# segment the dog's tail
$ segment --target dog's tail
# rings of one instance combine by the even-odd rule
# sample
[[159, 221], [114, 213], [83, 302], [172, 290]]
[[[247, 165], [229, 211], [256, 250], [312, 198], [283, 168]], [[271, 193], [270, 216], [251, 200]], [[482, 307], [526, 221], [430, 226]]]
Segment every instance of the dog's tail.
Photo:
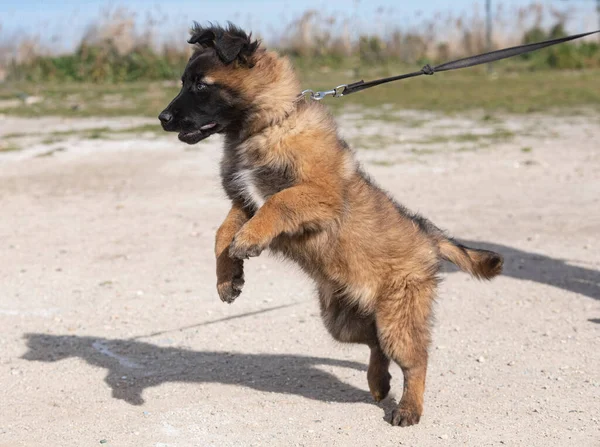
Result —
[[452, 262], [462, 270], [479, 279], [489, 280], [498, 275], [502, 272], [503, 264], [503, 256], [493, 251], [471, 248], [461, 244], [449, 237], [429, 220], [418, 215], [412, 215], [413, 218], [424, 232], [427, 233], [437, 247], [439, 255], [442, 259]]
[[479, 279], [489, 280], [501, 273], [503, 265], [503, 258], [500, 254], [488, 250], [469, 248], [439, 233], [436, 238], [440, 257], [455, 264], [462, 270]]
[[412, 213], [401, 205], [395, 204], [402, 214], [410, 219], [430, 238], [438, 252], [438, 256], [443, 259], [453, 263], [462, 270], [470, 274], [477, 279], [490, 280], [502, 272], [504, 260], [501, 254], [488, 250], [471, 248], [461, 244], [452, 238], [426, 218], [416, 213]]

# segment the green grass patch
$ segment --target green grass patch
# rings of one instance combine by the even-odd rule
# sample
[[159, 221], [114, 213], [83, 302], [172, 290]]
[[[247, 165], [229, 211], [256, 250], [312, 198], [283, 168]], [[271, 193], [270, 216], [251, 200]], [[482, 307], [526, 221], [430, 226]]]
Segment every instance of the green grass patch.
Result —
[[462, 143], [472, 143], [496, 141], [508, 140], [515, 136], [514, 132], [506, 129], [497, 129], [490, 133], [481, 134], [469, 133], [462, 133], [454, 135], [435, 135], [428, 138], [427, 139], [412, 141], [412, 143], [423, 144], [442, 144], [451, 142]]
[[383, 149], [392, 144], [400, 142], [399, 140], [393, 136], [389, 136], [378, 134], [373, 135], [361, 135], [353, 137], [348, 139], [348, 143], [354, 148], [359, 149], [373, 149], [371, 150]]
[[435, 153], [436, 151], [432, 149], [412, 148], [411, 151], [413, 154], [420, 155], [430, 155]]
[[394, 166], [395, 164], [394, 162], [387, 160], [374, 160], [369, 163], [376, 166], [380, 166], [387, 167]]
[[112, 135], [132, 134], [132, 135], [151, 132], [154, 133], [160, 133], [162, 129], [160, 125], [147, 124], [119, 129], [113, 129], [108, 127], [104, 127], [88, 129], [75, 129], [64, 131], [56, 131], [45, 133], [38, 132], [20, 133], [16, 133], [6, 134], [4, 137], [8, 139], [12, 138], [16, 138], [40, 136], [44, 136], [41, 142], [48, 145], [62, 141], [67, 137], [73, 136], [88, 139], [97, 139], [108, 138]]
[[[416, 127], [426, 122], [416, 116], [413, 120], [395, 116], [394, 111], [406, 109], [453, 114], [473, 110], [484, 111], [483, 121], [492, 122], [497, 113], [565, 112], [565, 110], [587, 109], [600, 110], [600, 89], [598, 85], [600, 70], [595, 69], [572, 71], [499, 72], [492, 77], [483, 70], [467, 69], [460, 71], [419, 77], [379, 86], [340, 98], [328, 98], [323, 101], [336, 114], [343, 112], [346, 106], [357, 106], [380, 110], [384, 104], [389, 106], [381, 112], [372, 114], [372, 119], [403, 122]], [[29, 117], [52, 115], [73, 117], [110, 116], [145, 116], [155, 118], [179, 91], [177, 84], [154, 81], [117, 84], [57, 83], [5, 83], [0, 86], [0, 98], [18, 98], [24, 94], [41, 96], [45, 99], [40, 103], [0, 109], [0, 113]], [[362, 70], [357, 77], [347, 70], [333, 70], [327, 73], [310, 70], [299, 71], [303, 88], [323, 90], [342, 83], [349, 83], [360, 79], [371, 80], [393, 73], [402, 73], [411, 68], [399, 66], [395, 67], [376, 67]]]
[[39, 154], [34, 157], [39, 158], [52, 157], [55, 153], [60, 152], [66, 151], [66, 148], [60, 147], [53, 149]]
[[[341, 98], [329, 98], [324, 101], [335, 110], [347, 104], [360, 105], [368, 107], [380, 107], [384, 104], [391, 104], [394, 108], [422, 110], [449, 113], [462, 112], [470, 110], [483, 110], [487, 121], [493, 121], [493, 114], [500, 112], [515, 113], [549, 112], [566, 107], [571, 108], [583, 106], [591, 106], [600, 111], [600, 90], [598, 86], [600, 70], [562, 71], [505, 72], [501, 71], [491, 75], [480, 69], [466, 69], [461, 71], [441, 73], [404, 80], [379, 86]], [[358, 79], [348, 72], [323, 74], [318, 72], [303, 73], [303, 86], [317, 90], [331, 88], [334, 84], [347, 83], [360, 79], [369, 80], [385, 76], [390, 72], [401, 73], [406, 71], [407, 67], [398, 67], [394, 69], [385, 70], [374, 68], [361, 73]]]
[[48, 145], [56, 143], [63, 140], [60, 138], [53, 137], [49, 137], [42, 140], [42, 144]]
[[[393, 111], [387, 110], [383, 110], [380, 112], [372, 108], [369, 108], [363, 114], [361, 120], [364, 121], [373, 121], [402, 124], [404, 127], [416, 128], [424, 126], [428, 120], [409, 117], [400, 116]], [[361, 123], [357, 123], [357, 127], [362, 127]]]
[[12, 152], [21, 150], [22, 148], [19, 146], [11, 142], [0, 143], [0, 153]]
[[25, 137], [31, 134], [23, 133], [10, 133], [5, 135], [2, 137], [7, 139], [12, 138], [16, 138]]

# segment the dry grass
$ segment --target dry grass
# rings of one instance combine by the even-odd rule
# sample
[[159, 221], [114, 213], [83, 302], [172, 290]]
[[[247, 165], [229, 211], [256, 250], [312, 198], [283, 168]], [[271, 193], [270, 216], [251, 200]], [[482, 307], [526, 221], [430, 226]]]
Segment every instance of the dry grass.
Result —
[[[79, 81], [86, 80], [115, 82], [147, 79], [173, 79], [189, 55], [190, 47], [184, 42], [188, 31], [168, 29], [164, 19], [148, 16], [145, 21], [136, 20], [134, 11], [120, 7], [106, 10], [86, 32], [72, 55], [57, 55], [43, 35], [5, 36], [0, 32], [0, 77], [10, 75], [15, 79]], [[419, 18], [410, 26], [400, 27], [387, 18], [389, 12], [382, 8], [377, 9], [375, 17], [377, 33], [358, 33], [358, 25], [350, 7], [348, 12], [331, 17], [310, 9], [290, 23], [282, 24], [279, 32], [265, 43], [297, 58], [300, 65], [348, 66], [359, 67], [369, 64], [390, 62], [412, 64], [428, 61], [443, 61], [485, 51], [485, 12], [474, 6], [473, 12], [465, 16], [453, 13], [437, 14], [430, 18]], [[519, 44], [533, 29], [538, 35], [543, 24], [558, 24], [568, 27], [574, 11], [571, 3], [561, 3], [559, 9], [550, 5], [535, 2], [520, 8], [509, 7], [495, 1], [496, 7], [493, 16], [493, 48]], [[600, 56], [594, 58], [584, 57], [576, 62], [582, 66], [600, 66]], [[253, 29], [254, 34], [260, 37], [261, 29]]]

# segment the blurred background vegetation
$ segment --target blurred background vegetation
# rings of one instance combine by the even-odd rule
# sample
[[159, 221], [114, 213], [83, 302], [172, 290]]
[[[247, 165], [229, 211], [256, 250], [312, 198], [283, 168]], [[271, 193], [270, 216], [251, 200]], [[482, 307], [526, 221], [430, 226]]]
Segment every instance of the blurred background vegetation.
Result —
[[[38, 37], [25, 37], [19, 42], [3, 42], [0, 48], [0, 62], [5, 80], [115, 83], [148, 80], [177, 79], [190, 54], [190, 48], [185, 42], [186, 30], [181, 31], [181, 41], [156, 44], [153, 35], [160, 27], [158, 23], [136, 26], [135, 13], [124, 8], [110, 10], [91, 25], [71, 54], [53, 54]], [[297, 65], [304, 68], [325, 67], [338, 68], [365, 64], [372, 65], [437, 63], [485, 51], [487, 46], [485, 20], [481, 15], [474, 14], [467, 19], [450, 15], [426, 20], [409, 30], [389, 29], [377, 34], [353, 36], [349, 21], [322, 15], [310, 9], [295, 21], [282, 25], [283, 33], [267, 45], [294, 58]], [[492, 49], [566, 36], [565, 23], [570, 15], [568, 9], [561, 11], [543, 4], [533, 3], [529, 6], [507, 10], [500, 5], [493, 15], [493, 33]], [[585, 41], [576, 41], [533, 53], [512, 61], [511, 68], [524, 70], [600, 68], [600, 46], [598, 38]], [[550, 27], [542, 27], [545, 18], [550, 20]], [[260, 36], [260, 30], [253, 30], [256, 35]]]
[[[161, 24], [152, 19], [140, 25], [133, 11], [121, 7], [109, 9], [94, 22], [70, 52], [57, 53], [39, 36], [23, 36], [18, 39], [0, 39], [0, 112], [4, 110], [1, 100], [29, 99], [28, 108], [9, 107], [11, 113], [34, 115], [53, 113], [80, 115], [84, 114], [142, 113], [152, 115], [177, 89], [177, 81], [191, 53], [191, 47], [186, 42], [188, 30], [182, 29], [171, 43], [160, 38]], [[291, 56], [306, 87], [318, 89], [356, 80], [400, 73], [430, 63], [438, 63], [483, 52], [488, 49], [485, 14], [477, 10], [467, 17], [439, 14], [406, 28], [383, 26], [375, 33], [360, 35], [353, 26], [352, 17], [331, 17], [310, 9], [290, 23], [282, 24], [281, 33], [263, 44]], [[494, 71], [505, 75], [492, 86], [482, 67], [430, 77], [435, 79], [409, 80], [411, 89], [397, 84], [369, 90], [369, 94], [352, 95], [351, 100], [373, 105], [390, 100], [400, 106], [419, 108], [457, 109], [476, 107], [500, 108], [510, 111], [531, 111], [551, 105], [600, 104], [599, 82], [600, 76], [600, 39], [590, 38], [553, 47], [494, 64]], [[510, 8], [494, 1], [492, 49], [564, 36], [571, 11], [566, 3], [562, 9], [539, 3]], [[503, 95], [490, 98], [490, 89], [502, 89]], [[261, 38], [261, 29], [252, 29], [255, 37]], [[30, 99], [34, 95], [42, 95], [45, 101]]]

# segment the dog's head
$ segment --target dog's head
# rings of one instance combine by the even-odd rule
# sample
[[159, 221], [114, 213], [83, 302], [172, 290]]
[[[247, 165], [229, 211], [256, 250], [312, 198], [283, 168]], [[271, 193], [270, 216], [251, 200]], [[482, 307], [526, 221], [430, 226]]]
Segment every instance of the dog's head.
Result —
[[204, 27], [196, 23], [191, 32], [191, 37], [188, 42], [196, 46], [196, 50], [189, 60], [182, 77], [182, 85], [179, 93], [159, 116], [163, 129], [167, 131], [179, 132], [179, 139], [189, 144], [194, 144], [216, 133], [226, 131], [230, 126], [241, 123], [250, 111], [253, 103], [252, 92], [257, 89], [260, 67], [254, 68], [263, 51], [258, 49], [259, 43], [244, 31], [231, 24], [226, 28], [218, 26]]
[[165, 131], [179, 132], [179, 139], [189, 144], [194, 144], [218, 132], [239, 133], [243, 126], [261, 126], [275, 121], [292, 109], [299, 92], [299, 83], [288, 60], [258, 47], [259, 43], [243, 30], [229, 23], [228, 27], [214, 26], [205, 27], [196, 23], [191, 31], [191, 38], [187, 41], [197, 47], [183, 73], [181, 90], [159, 117]]

